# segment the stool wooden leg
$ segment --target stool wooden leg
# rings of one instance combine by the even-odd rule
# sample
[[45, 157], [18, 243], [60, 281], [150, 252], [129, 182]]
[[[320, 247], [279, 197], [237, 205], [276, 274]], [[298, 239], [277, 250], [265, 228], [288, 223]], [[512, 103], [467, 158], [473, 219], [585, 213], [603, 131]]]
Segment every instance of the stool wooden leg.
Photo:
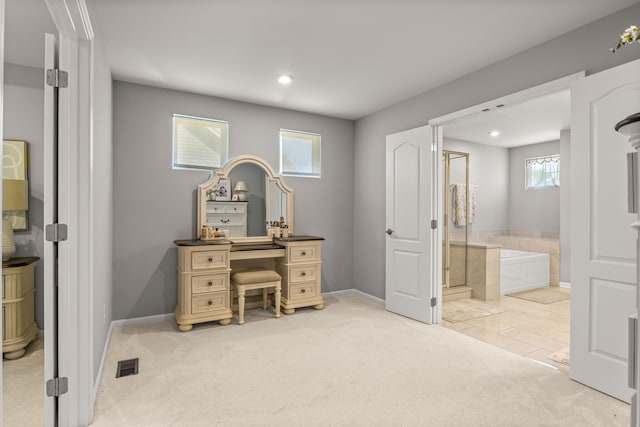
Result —
[[243, 286], [236, 286], [238, 292], [238, 296], [239, 318], [239, 322], [237, 322], [241, 325], [245, 323], [244, 319], [245, 299], [245, 292], [246, 292]]
[[281, 281], [277, 281], [276, 284], [274, 296], [275, 302], [275, 313], [276, 311], [275, 317], [278, 318], [280, 317], [280, 313], [281, 287]]
[[263, 288], [263, 310], [266, 310], [268, 307], [268, 303], [267, 305], [268, 299], [268, 288]]

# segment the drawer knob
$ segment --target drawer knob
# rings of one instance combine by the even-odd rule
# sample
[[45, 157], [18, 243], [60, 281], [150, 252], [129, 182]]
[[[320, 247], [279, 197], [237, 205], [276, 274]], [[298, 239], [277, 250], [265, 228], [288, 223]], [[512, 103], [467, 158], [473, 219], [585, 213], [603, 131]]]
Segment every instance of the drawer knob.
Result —
[[306, 292], [307, 292], [307, 290], [303, 288], [304, 289], [300, 289], [300, 293], [303, 294]]
[[212, 286], [213, 284], [212, 280], [211, 282], [210, 280], [208, 283], [208, 286]]
[[213, 262], [213, 258], [211, 257], [209, 257], [208, 260], [208, 262]]
[[301, 251], [301, 256], [305, 256], [306, 254], [306, 253], [304, 250], [302, 253]]
[[306, 272], [302, 271], [304, 272], [301, 272], [301, 276], [306, 276]]
[[208, 300], [208, 305], [211, 306], [212, 304], [212, 300]]

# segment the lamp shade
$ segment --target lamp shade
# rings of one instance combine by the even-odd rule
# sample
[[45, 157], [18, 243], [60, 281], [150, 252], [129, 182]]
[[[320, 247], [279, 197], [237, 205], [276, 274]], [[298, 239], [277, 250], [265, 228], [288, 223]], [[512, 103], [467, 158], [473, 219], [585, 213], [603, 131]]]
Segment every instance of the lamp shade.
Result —
[[238, 181], [235, 186], [234, 189], [235, 192], [244, 192], [248, 191], [248, 188], [245, 182], [243, 181]]
[[28, 180], [23, 180], [3, 179], [3, 211], [23, 211], [28, 209]]

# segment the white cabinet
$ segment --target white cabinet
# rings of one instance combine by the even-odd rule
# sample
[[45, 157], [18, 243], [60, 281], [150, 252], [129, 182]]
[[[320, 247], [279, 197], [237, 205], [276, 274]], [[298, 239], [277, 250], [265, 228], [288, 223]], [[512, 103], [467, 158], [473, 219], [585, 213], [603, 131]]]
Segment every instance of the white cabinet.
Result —
[[229, 230], [231, 238], [236, 237], [247, 237], [247, 206], [248, 202], [244, 201], [232, 202], [206, 201], [206, 225], [215, 227], [221, 230]]

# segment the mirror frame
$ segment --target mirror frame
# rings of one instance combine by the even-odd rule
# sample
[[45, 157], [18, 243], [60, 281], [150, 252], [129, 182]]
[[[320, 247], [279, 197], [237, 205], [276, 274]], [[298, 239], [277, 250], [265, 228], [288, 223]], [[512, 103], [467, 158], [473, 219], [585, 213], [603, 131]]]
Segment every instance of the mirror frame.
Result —
[[[289, 227], [290, 233], [294, 234], [294, 198], [293, 189], [286, 185], [281, 176], [276, 174], [268, 163], [263, 159], [257, 156], [251, 155], [239, 155], [229, 160], [219, 169], [214, 169], [209, 179], [198, 186], [197, 205], [197, 225], [196, 234], [199, 240], [201, 227], [206, 221], [206, 212], [207, 192], [215, 187], [221, 179], [228, 179], [231, 171], [237, 166], [244, 164], [252, 164], [258, 166], [264, 170], [270, 182], [275, 182], [278, 188], [287, 196], [286, 211], [286, 221]], [[256, 242], [272, 241], [273, 237], [264, 236], [230, 237], [233, 241]]]

